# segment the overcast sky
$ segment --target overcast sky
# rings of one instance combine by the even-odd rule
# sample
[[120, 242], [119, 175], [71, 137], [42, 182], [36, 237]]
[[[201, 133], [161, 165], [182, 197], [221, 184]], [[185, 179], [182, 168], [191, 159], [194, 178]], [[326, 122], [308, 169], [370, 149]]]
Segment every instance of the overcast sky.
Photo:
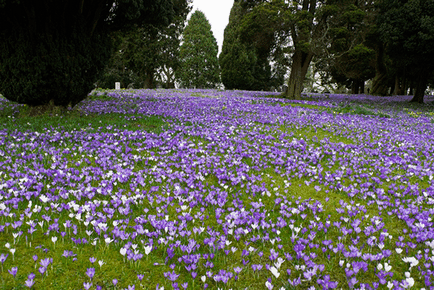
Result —
[[193, 7], [192, 11], [188, 17], [189, 18], [194, 11], [199, 10], [203, 12], [209, 21], [211, 25], [214, 36], [216, 38], [219, 48], [220, 53], [224, 36], [224, 30], [229, 21], [229, 16], [234, 0], [193, 0]]

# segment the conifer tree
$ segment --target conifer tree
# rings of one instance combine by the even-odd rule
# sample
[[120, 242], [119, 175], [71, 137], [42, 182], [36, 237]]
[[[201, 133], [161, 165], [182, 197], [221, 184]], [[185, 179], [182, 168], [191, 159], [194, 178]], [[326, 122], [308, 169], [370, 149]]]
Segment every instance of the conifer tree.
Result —
[[220, 78], [219, 65], [217, 56], [218, 52], [218, 46], [215, 38], [211, 30], [211, 26], [203, 12], [197, 10], [192, 15], [184, 31], [182, 40], [183, 42], [180, 49], [180, 68], [178, 73], [178, 77], [180, 80], [183, 87], [190, 88], [215, 88], [220, 82]]

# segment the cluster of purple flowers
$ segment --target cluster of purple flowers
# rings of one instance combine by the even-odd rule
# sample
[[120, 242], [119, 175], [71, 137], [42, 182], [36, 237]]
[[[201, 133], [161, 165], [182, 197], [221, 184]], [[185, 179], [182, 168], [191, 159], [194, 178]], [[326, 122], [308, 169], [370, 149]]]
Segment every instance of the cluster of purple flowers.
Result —
[[[11, 240], [42, 233], [53, 246], [61, 240], [71, 242], [77, 247], [92, 244], [114, 249], [131, 264], [164, 252], [164, 270], [154, 283], [186, 288], [202, 280], [201, 288], [225, 285], [249, 286], [255, 278], [261, 286], [270, 289], [283, 286], [358, 289], [432, 287], [434, 273], [434, 232], [432, 219], [434, 199], [434, 125], [429, 115], [414, 117], [400, 111], [392, 118], [346, 114], [337, 114], [302, 106], [314, 104], [332, 109], [341, 96], [316, 97], [316, 101], [291, 101], [270, 97], [260, 92], [202, 90], [192, 91], [142, 91], [129, 92], [114, 91], [107, 94], [112, 100], [87, 100], [80, 105], [80, 111], [91, 114], [119, 113], [132, 120], [158, 115], [168, 124], [168, 129], [160, 133], [110, 126], [89, 131], [84, 128], [66, 132], [52, 127], [43, 132], [0, 130], [0, 236], [12, 231]], [[0, 262], [15, 265], [7, 270], [14, 278], [21, 267], [8, 260], [8, 252], [14, 254], [14, 248], [0, 246]], [[97, 269], [89, 267], [83, 275], [85, 289], [92, 288]], [[50, 258], [43, 258], [38, 269], [42, 277], [50, 264], [58, 262]], [[72, 249], [62, 250], [64, 259], [78, 259]], [[32, 272], [23, 284], [30, 288], [36, 283]]]

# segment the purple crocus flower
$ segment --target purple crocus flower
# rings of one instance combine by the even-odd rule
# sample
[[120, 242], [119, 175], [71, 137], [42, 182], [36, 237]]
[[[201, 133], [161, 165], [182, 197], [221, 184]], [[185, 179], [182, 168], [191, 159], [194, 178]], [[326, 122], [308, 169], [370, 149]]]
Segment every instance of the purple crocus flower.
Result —
[[173, 282], [176, 281], [176, 280], [179, 276], [179, 274], [177, 274], [173, 271], [174, 272], [165, 272], [164, 275], [166, 278]]
[[31, 288], [34, 284], [35, 283], [33, 279], [29, 279], [25, 281], [25, 286], [29, 288]]
[[2, 253], [0, 256], [0, 262], [3, 264], [6, 260], [8, 256], [8, 254], [6, 254], [6, 255]]
[[86, 272], [86, 275], [92, 280], [93, 277], [95, 273], [95, 268], [88, 268]]
[[351, 289], [355, 288], [353, 287], [358, 283], [358, 279], [357, 281], [356, 276], [355, 278], [354, 276], [350, 278], [348, 282], [348, 284], [350, 288]]
[[90, 282], [83, 282], [83, 285], [86, 290], [89, 290], [92, 285], [92, 283]]
[[45, 258], [47, 259], [42, 259], [40, 262], [41, 266], [45, 267], [46, 268], [47, 268], [51, 261], [50, 262], [50, 258]]
[[16, 275], [18, 270], [18, 267], [13, 267], [9, 270], [8, 271], [12, 276], [13, 274], [14, 279]]

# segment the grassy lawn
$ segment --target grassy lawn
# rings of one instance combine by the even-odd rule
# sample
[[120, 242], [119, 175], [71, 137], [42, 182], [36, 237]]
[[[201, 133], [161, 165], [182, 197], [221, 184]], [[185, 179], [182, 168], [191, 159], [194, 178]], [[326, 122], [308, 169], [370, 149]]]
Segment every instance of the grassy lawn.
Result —
[[0, 289], [399, 289], [432, 289], [434, 280], [434, 231], [432, 222], [434, 198], [434, 114], [431, 105], [411, 105], [399, 99], [371, 98], [367, 103], [364, 96], [309, 96], [299, 102], [282, 99], [264, 92], [201, 90], [125, 90], [121, 91], [98, 91], [74, 108], [63, 114], [27, 117], [28, 108], [0, 99]]

